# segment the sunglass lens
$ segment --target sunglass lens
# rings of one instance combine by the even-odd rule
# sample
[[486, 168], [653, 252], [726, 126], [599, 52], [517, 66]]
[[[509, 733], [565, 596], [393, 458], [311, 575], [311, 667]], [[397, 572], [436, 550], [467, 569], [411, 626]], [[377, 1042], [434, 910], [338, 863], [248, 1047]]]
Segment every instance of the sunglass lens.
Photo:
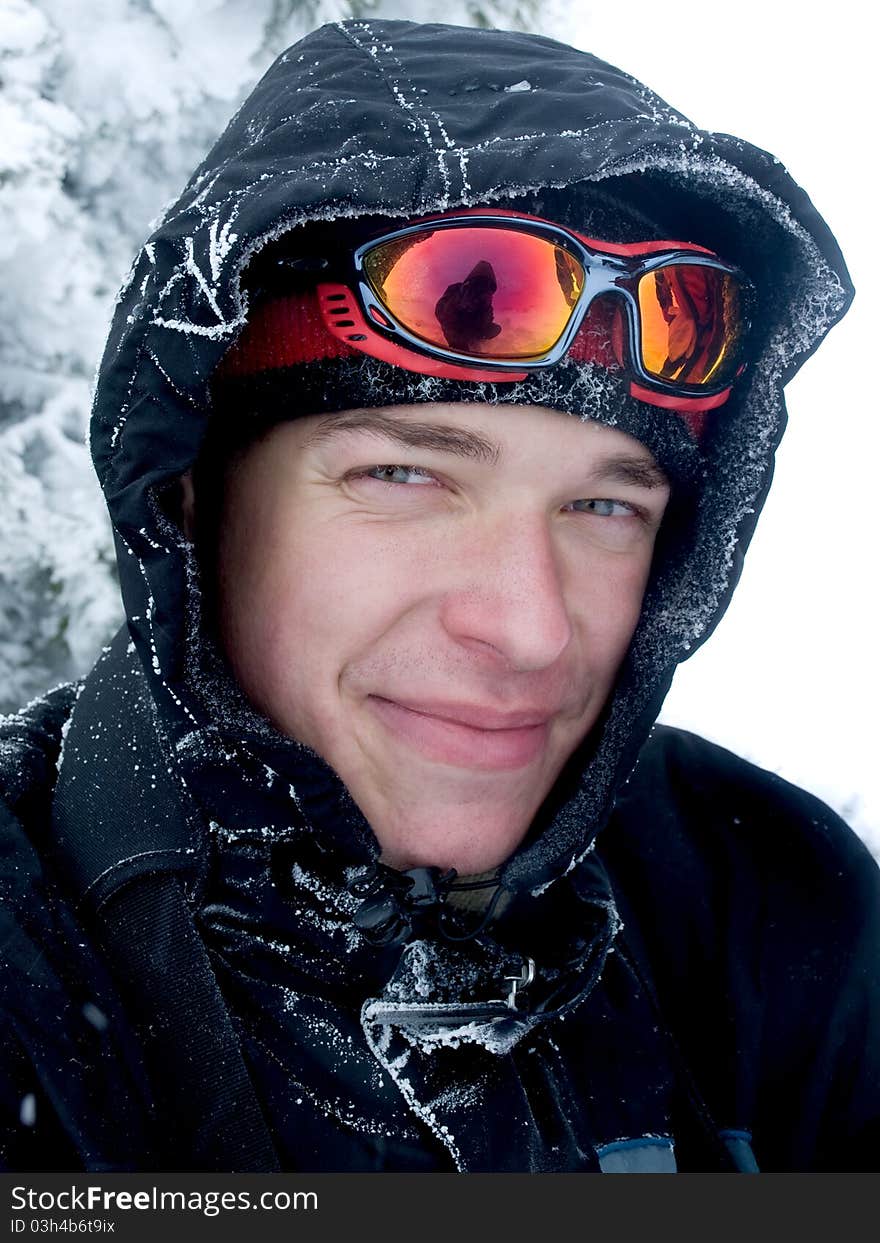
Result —
[[649, 376], [671, 383], [716, 387], [734, 379], [742, 359], [742, 344], [746, 326], [740, 284], [735, 275], [707, 265], [676, 262], [651, 271], [639, 279], [638, 292], [642, 331], [642, 363]]
[[528, 359], [546, 354], [561, 337], [584, 285], [584, 270], [577, 258], [549, 239], [507, 227], [443, 228], [415, 233], [374, 246], [363, 258], [364, 271], [378, 299], [412, 335], [425, 343], [463, 354], [501, 359]]

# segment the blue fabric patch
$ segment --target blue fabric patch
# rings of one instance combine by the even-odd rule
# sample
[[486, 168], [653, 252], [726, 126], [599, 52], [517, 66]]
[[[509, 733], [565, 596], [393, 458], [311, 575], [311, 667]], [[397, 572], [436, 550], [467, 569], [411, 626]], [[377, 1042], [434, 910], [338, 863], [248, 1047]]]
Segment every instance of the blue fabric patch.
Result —
[[738, 1173], [759, 1173], [760, 1170], [751, 1147], [752, 1136], [749, 1132], [737, 1130], [726, 1130], [718, 1132], [729, 1152]]
[[596, 1149], [601, 1173], [677, 1173], [677, 1168], [672, 1141], [669, 1137], [655, 1136], [645, 1136], [631, 1139], [618, 1141]]

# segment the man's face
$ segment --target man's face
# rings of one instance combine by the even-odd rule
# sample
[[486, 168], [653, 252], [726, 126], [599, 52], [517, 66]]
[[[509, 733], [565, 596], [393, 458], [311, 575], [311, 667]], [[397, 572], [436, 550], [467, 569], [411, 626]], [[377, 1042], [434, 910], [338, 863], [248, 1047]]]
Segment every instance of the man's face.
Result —
[[668, 497], [667, 482], [645, 446], [625, 434], [542, 407], [438, 403], [307, 417], [276, 426], [238, 459], [229, 471], [219, 538], [220, 636], [236, 676], [248, 697], [281, 731], [313, 748], [336, 770], [369, 822], [391, 867], [455, 867], [461, 875], [489, 870], [513, 853], [570, 754], [590, 730], [605, 703], [638, 619], [656, 535]]

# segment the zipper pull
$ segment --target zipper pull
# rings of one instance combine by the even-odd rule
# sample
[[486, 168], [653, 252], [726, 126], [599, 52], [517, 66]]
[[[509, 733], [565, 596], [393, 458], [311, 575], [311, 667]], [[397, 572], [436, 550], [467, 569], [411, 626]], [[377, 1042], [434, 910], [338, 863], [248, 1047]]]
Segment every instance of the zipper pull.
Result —
[[511, 986], [507, 998], [507, 1005], [510, 1010], [518, 1010], [518, 995], [526, 990], [535, 978], [535, 961], [530, 957], [525, 959], [519, 975], [513, 976], [505, 976], [504, 979], [510, 982]]

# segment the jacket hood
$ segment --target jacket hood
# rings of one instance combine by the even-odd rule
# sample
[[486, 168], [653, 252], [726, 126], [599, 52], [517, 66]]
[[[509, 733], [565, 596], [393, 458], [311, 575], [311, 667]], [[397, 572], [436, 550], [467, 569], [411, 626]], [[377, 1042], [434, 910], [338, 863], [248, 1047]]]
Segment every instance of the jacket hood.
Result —
[[[519, 33], [394, 21], [350, 21], [321, 27], [283, 54], [262, 79], [142, 249], [119, 298], [95, 393], [90, 447], [113, 521], [129, 632], [151, 687], [161, 739], [169, 756], [192, 752], [194, 738], [210, 734], [268, 748], [293, 789], [304, 749], [263, 725], [206, 706], [189, 666], [198, 625], [198, 585], [193, 550], [159, 504], [164, 489], [196, 461], [211, 413], [208, 385], [212, 372], [249, 317], [240, 277], [255, 253], [287, 232], [313, 222], [360, 216], [404, 217], [567, 190], [573, 196], [598, 185], [633, 199], [672, 235], [711, 247], [746, 270], [757, 288], [760, 353], [731, 399], [712, 419], [701, 447], [703, 478], [687, 534], [650, 585], [639, 626], [604, 719], [569, 765], [526, 842], [504, 868], [509, 887], [537, 889], [563, 873], [589, 849], [656, 718], [676, 665], [706, 639], [726, 607], [772, 475], [773, 456], [786, 423], [783, 386], [846, 310], [853, 292], [835, 240], [807, 197], [774, 157], [734, 137], [702, 131], [636, 80], [598, 59], [548, 39]], [[501, 386], [474, 386], [476, 400], [510, 401]], [[369, 857], [371, 836], [362, 824], [355, 858]], [[670, 414], [641, 406], [643, 420], [669, 420]], [[440, 399], [428, 384], [423, 399]]]

